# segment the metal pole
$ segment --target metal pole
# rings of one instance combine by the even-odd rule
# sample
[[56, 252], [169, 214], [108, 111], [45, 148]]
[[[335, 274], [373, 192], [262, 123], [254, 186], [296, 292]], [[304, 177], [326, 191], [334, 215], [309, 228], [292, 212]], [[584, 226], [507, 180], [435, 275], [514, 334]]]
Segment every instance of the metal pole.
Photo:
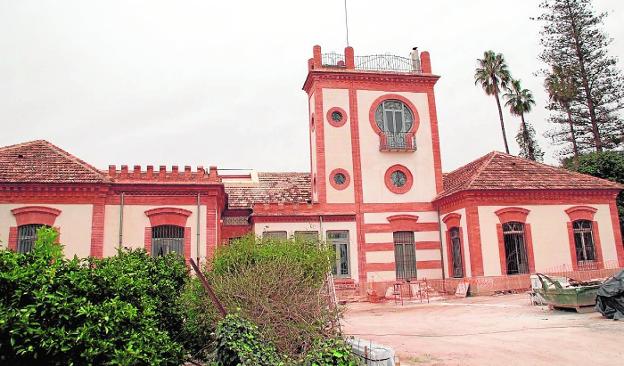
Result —
[[347, 1], [348, 0], [344, 0], [345, 19], [346, 35], [346, 42], [348, 48], [349, 46], [349, 37], [348, 20]]
[[125, 193], [121, 192], [120, 199], [120, 203], [119, 224], [119, 231], [118, 248], [120, 249], [122, 248], [123, 240], [123, 219], [124, 201], [124, 197]]
[[198, 267], [193, 258], [190, 258], [190, 263], [200, 280], [204, 288], [221, 315], [224, 317], [228, 314], [222, 303], [218, 299], [212, 288], [208, 282], [203, 274]]
[[197, 207], [196, 234], [196, 241], [197, 239], [196, 246], [197, 254], [196, 258], [198, 263], [200, 262], [200, 211], [201, 213], [200, 206], [200, 193], [197, 193]]

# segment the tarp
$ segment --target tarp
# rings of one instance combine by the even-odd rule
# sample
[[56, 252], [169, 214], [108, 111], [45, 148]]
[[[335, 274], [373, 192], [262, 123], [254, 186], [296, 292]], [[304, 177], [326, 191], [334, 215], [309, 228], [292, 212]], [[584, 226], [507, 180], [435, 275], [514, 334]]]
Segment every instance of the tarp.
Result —
[[624, 319], [624, 270], [622, 270], [602, 284], [597, 293], [597, 297], [596, 310], [600, 312], [604, 316], [610, 319], [616, 319], [614, 320]]

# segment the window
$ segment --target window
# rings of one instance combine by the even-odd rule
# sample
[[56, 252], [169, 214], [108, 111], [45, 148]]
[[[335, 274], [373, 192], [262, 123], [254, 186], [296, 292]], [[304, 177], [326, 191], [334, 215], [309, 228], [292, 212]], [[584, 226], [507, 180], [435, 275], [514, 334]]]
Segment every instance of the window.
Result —
[[332, 271], [333, 274], [338, 277], [350, 277], [349, 256], [349, 252], [348, 248], [349, 244], [349, 238], [348, 231], [327, 231], [326, 235], [327, 237], [327, 241], [331, 249], [335, 251], [336, 255]]
[[26, 225], [22, 225], [18, 227], [18, 232], [17, 253], [26, 253], [31, 252], [33, 248], [37, 238], [37, 230], [46, 225], [36, 224], [30, 224]]
[[525, 241], [525, 235], [524, 224], [519, 222], [509, 222], [502, 224], [505, 251], [506, 259], [505, 257], [507, 272], [508, 275], [517, 274], [529, 273], [529, 267]]
[[332, 111], [331, 117], [332, 121], [336, 122], [340, 122], [343, 118], [343, 114], [338, 111], [334, 111], [333, 113]]
[[406, 104], [399, 100], [393, 99], [389, 99], [381, 102], [375, 110], [375, 122], [385, 137], [385, 146], [381, 147], [388, 150], [401, 149], [407, 149], [414, 146], [413, 141], [413, 135], [407, 135], [414, 123], [414, 117], [412, 112]]
[[338, 173], [334, 175], [334, 182], [338, 185], [343, 185], [346, 181], [346, 176], [342, 173]]
[[391, 176], [392, 183], [395, 187], [399, 188], [404, 186], [407, 182], [407, 177], [405, 173], [401, 171], [397, 170], [392, 173]]
[[414, 232], [395, 232], [393, 235], [395, 251], [396, 274], [397, 280], [409, 280], [416, 277], [416, 261], [414, 243]]
[[160, 226], [153, 227], [152, 232], [152, 242], [151, 255], [155, 257], [158, 256], [163, 256], [173, 252], [184, 256], [184, 227], [172, 225], [162, 225]]
[[576, 248], [577, 262], [588, 261], [593, 261], [596, 259], [595, 252], [595, 248], [592, 229], [592, 222], [588, 220], [578, 220], [573, 222], [573, 229], [575, 245]]
[[294, 236], [297, 239], [307, 241], [312, 241], [316, 242], [319, 240], [319, 236], [317, 231], [295, 231]]
[[326, 116], [329, 124], [333, 126], [334, 127], [339, 127], [343, 126], [346, 122], [346, 111], [339, 107], [334, 107], [330, 109], [329, 109]]
[[329, 182], [334, 189], [339, 190], [344, 190], [349, 186], [350, 182], [350, 178], [349, 174], [346, 170], [341, 168], [338, 168], [331, 171], [329, 175]]
[[458, 227], [454, 227], [450, 229], [449, 233], [451, 244], [452, 272], [452, 277], [460, 278], [464, 276], [463, 271], [462, 255], [461, 246], [460, 232]]
[[263, 234], [263, 238], [268, 239], [287, 239], [288, 236], [286, 231], [265, 231]]

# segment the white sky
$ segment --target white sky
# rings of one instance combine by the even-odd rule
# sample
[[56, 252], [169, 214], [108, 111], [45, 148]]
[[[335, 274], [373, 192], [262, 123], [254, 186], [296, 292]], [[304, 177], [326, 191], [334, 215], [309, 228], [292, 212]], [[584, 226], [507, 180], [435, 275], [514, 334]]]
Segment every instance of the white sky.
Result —
[[[301, 88], [307, 72], [307, 61], [316, 43], [326, 51], [342, 51], [345, 45], [343, 0], [291, 1], [85, 1], [0, 0], [0, 146], [44, 138], [102, 169], [109, 164], [217, 165], [221, 168], [252, 168], [263, 171], [309, 171], [307, 99]], [[537, 78], [540, 25], [528, 18], [539, 15], [538, 0], [490, 0], [386, 1], [349, 0], [350, 40], [356, 54], [390, 53], [407, 56], [412, 45], [431, 52], [433, 71], [442, 76], [436, 87], [436, 94], [444, 171], [448, 171], [492, 150], [504, 150], [495, 103], [473, 81], [475, 61], [487, 48], [505, 54], [513, 75], [535, 94], [537, 105], [527, 119], [535, 125], [549, 162], [554, 162], [554, 150], [541, 135], [547, 129], [544, 92], [541, 78]], [[597, 10], [611, 12], [605, 30], [615, 39], [610, 53], [624, 60], [624, 0], [594, 0]], [[520, 121], [505, 113], [512, 154], [518, 150], [514, 137]]]

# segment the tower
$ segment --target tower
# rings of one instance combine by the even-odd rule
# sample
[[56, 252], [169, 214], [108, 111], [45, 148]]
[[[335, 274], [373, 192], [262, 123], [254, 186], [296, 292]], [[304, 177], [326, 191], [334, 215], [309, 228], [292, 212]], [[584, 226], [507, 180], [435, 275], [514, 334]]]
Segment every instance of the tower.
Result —
[[[438, 217], [431, 202], [442, 189], [442, 179], [439, 140], [434, 91], [434, 86], [439, 77], [432, 74], [429, 52], [412, 53], [412, 59], [398, 56], [387, 55], [355, 56], [353, 48], [347, 46], [343, 54], [322, 54], [320, 46], [315, 46], [308, 64], [308, 74], [303, 87], [309, 98], [312, 197], [320, 210], [332, 212], [354, 212], [357, 228], [359, 282], [384, 281], [401, 277], [400, 271], [407, 272], [406, 278], [415, 277], [411, 271], [422, 271], [418, 277], [441, 278], [440, 249], [432, 243], [439, 243]], [[399, 264], [404, 258], [406, 262], [415, 262], [415, 268], [408, 266], [399, 269]], [[408, 246], [399, 247], [402, 241]]]

